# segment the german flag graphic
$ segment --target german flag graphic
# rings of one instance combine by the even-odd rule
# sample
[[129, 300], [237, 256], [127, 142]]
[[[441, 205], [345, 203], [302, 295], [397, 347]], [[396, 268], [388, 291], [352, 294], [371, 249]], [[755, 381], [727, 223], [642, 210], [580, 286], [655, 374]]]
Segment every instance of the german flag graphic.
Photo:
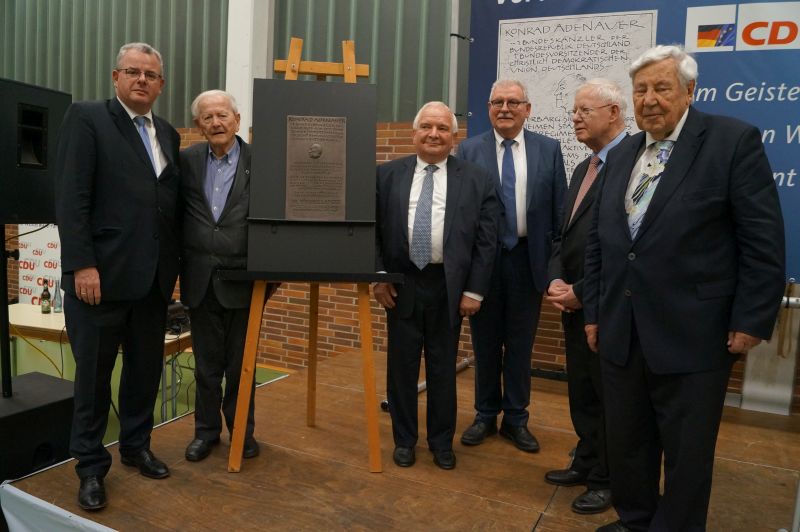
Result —
[[702, 25], [698, 26], [697, 43], [697, 48], [707, 48], [725, 46], [733, 46], [735, 43], [735, 24], [715, 24], [711, 25]]

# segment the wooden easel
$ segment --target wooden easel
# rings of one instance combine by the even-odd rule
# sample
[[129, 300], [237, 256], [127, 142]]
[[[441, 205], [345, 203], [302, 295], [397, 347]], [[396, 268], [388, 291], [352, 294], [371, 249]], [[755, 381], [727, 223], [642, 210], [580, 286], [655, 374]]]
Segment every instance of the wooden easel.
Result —
[[[253, 289], [232, 438], [228, 466], [228, 472], [240, 472], [246, 423], [255, 368], [256, 355], [267, 288], [267, 280], [255, 280]], [[372, 340], [369, 282], [357, 282], [364, 392], [366, 412], [369, 455], [369, 471], [382, 472], [378, 423], [378, 408]], [[291, 38], [288, 59], [274, 61], [274, 72], [285, 73], [285, 80], [296, 80], [300, 74], [315, 74], [318, 80], [325, 80], [326, 76], [343, 76], [345, 83], [355, 83], [358, 77], [369, 77], [369, 65], [355, 63], [355, 50], [354, 41], [342, 41], [343, 63], [301, 61], [303, 39]], [[319, 294], [319, 282], [310, 282], [307, 405], [307, 426], [315, 427], [317, 352]]]

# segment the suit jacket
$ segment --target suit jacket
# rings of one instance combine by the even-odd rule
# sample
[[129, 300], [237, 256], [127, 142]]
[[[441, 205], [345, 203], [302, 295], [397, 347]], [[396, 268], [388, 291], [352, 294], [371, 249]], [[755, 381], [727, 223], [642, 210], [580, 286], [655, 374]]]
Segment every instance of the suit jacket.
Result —
[[[463, 292], [468, 291], [483, 295], [488, 291], [497, 240], [496, 220], [499, 207], [492, 183], [487, 172], [474, 165], [450, 156], [447, 160], [447, 187], [443, 241], [443, 260], [450, 318], [454, 326], [460, 323], [459, 304]], [[401, 319], [410, 316], [413, 310], [414, 279], [413, 274], [418, 271], [409, 258], [408, 212], [409, 198], [417, 156], [411, 156], [383, 164], [377, 168], [377, 185], [376, 270], [406, 274], [405, 284], [395, 286], [398, 291], [397, 306], [388, 312], [397, 312]]]
[[[209, 146], [207, 142], [194, 145], [182, 151], [180, 155], [181, 181], [181, 196], [183, 203], [183, 238], [181, 250], [181, 297], [184, 303], [191, 308], [197, 307], [205, 296], [212, 274], [218, 269], [246, 269], [247, 259], [249, 197], [251, 154], [250, 146], [237, 135], [240, 151], [237, 169], [229, 195], [218, 220], [214, 220], [204, 189]], [[214, 291], [219, 302], [224, 308], [247, 308], [250, 303], [252, 282], [224, 281], [214, 277]]]
[[626, 363], [634, 325], [649, 367], [656, 373], [696, 372], [724, 368], [731, 360], [726, 345], [728, 331], [738, 331], [766, 339], [770, 338], [784, 287], [784, 229], [777, 192], [758, 129], [735, 119], [705, 114], [691, 108], [635, 239], [631, 240], [624, 200], [633, 167], [644, 146], [644, 132], [627, 138], [610, 152], [603, 175], [587, 249], [584, 293], [586, 322], [599, 324], [600, 355], [619, 365]]
[[[528, 252], [532, 275], [537, 291], [544, 292], [547, 287], [547, 270], [552, 248], [552, 242], [561, 224], [561, 212], [566, 186], [566, 180], [562, 152], [558, 141], [542, 135], [525, 130], [524, 134], [527, 164], [526, 216], [528, 235]], [[497, 159], [496, 140], [492, 129], [482, 134], [465, 140], [459, 144], [456, 156], [472, 162], [489, 171], [495, 187], [497, 196], [502, 204], [502, 191]], [[505, 227], [503, 208], [497, 227]], [[498, 239], [502, 232], [501, 228], [498, 232]]]
[[553, 250], [548, 269], [548, 283], [555, 279], [561, 279], [565, 282], [573, 285], [573, 292], [579, 301], [583, 302], [583, 280], [586, 244], [588, 234], [592, 219], [592, 210], [600, 178], [600, 174], [587, 191], [574, 217], [570, 218], [581, 185], [588, 169], [591, 157], [587, 157], [573, 171], [563, 208], [563, 220], [558, 235], [553, 243]]
[[162, 294], [167, 301], [171, 296], [179, 268], [178, 247], [179, 243], [178, 192], [179, 183], [178, 152], [180, 141], [178, 133], [163, 119], [153, 116], [158, 141], [166, 158], [166, 165], [160, 175], [156, 175], [143, 143], [132, 120], [116, 97], [105, 101], [73, 103], [68, 109], [60, 130], [55, 169], [56, 191], [56, 214], [61, 244], [62, 286], [65, 291], [74, 295], [74, 270], [95, 266], [99, 270], [103, 301], [138, 300], [147, 294], [157, 275]]

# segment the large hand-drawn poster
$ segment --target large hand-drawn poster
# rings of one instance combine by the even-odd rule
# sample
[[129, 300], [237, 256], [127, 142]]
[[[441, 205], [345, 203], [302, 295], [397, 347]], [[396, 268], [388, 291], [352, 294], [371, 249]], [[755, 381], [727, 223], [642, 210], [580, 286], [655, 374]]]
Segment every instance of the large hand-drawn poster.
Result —
[[[631, 61], [650, 44], [684, 44], [698, 62], [700, 72], [693, 103], [701, 111], [735, 117], [759, 126], [781, 200], [786, 229], [787, 279], [800, 279], [800, 111], [800, 1], [741, 1], [714, 5], [702, 0], [477, 0], [472, 2], [468, 120], [468, 134], [475, 135], [490, 129], [486, 105], [491, 85], [498, 77], [517, 77], [526, 84], [532, 104], [531, 118], [525, 127], [562, 141], [568, 173], [589, 151], [574, 141], [571, 123], [565, 111], [571, 109], [575, 88], [584, 79], [600, 76], [617, 80], [630, 95], [630, 81], [627, 71]], [[628, 121], [632, 133], [635, 129], [629, 104]]]
[[[567, 176], [571, 176], [572, 170], [588, 153], [587, 148], [576, 140], [572, 130], [571, 112], [575, 90], [587, 80], [596, 77], [605, 77], [615, 80], [630, 94], [630, 85], [627, 73], [631, 60], [655, 44], [657, 11], [632, 12], [500, 20], [498, 34], [497, 78], [516, 78], [526, 85], [529, 99], [532, 103], [532, 113], [525, 127], [561, 141]], [[637, 131], [631, 108], [627, 108], [626, 121], [631, 131]]]

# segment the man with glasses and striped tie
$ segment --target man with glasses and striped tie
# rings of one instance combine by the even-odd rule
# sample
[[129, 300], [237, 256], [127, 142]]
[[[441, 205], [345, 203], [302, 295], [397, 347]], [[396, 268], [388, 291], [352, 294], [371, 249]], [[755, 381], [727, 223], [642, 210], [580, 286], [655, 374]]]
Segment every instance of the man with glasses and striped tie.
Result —
[[[657, 46], [643, 53], [631, 66], [635, 119], [642, 132], [623, 140], [609, 155], [601, 178], [586, 254], [583, 300], [588, 343], [600, 355], [607, 430], [607, 446], [614, 506], [620, 519], [597, 530], [604, 531], [646, 530], [705, 531], [712, 479], [715, 447], [731, 367], [740, 355], [771, 336], [784, 287], [784, 227], [776, 188], [758, 128], [731, 118], [701, 113], [691, 105], [698, 72], [696, 61], [678, 46]], [[659, 491], [663, 456], [664, 489]]]
[[456, 359], [462, 318], [479, 312], [483, 296], [487, 293], [496, 243], [496, 223], [498, 204], [490, 178], [484, 170], [450, 156], [458, 126], [452, 111], [443, 102], [429, 102], [422, 106], [413, 122], [413, 143], [417, 154], [380, 165], [377, 170], [376, 247], [376, 271], [405, 274], [403, 284], [377, 283], [373, 290], [375, 298], [387, 311], [387, 393], [395, 446], [393, 461], [402, 468], [415, 464], [415, 448], [418, 438], [417, 404], [420, 357], [424, 348], [427, 389], [427, 443], [436, 465], [443, 469], [453, 469], [457, 463], [452, 448], [456, 422]]
[[178, 252], [179, 248], [177, 206], [179, 180], [178, 157], [180, 137], [173, 127], [150, 111], [164, 85], [162, 58], [159, 52], [146, 43], [129, 43], [120, 48], [112, 74], [116, 96], [106, 101], [74, 103], [67, 111], [60, 132], [55, 166], [57, 223], [61, 240], [65, 322], [76, 364], [74, 411], [70, 447], [80, 481], [78, 505], [85, 510], [99, 510], [107, 504], [104, 480], [113, 459], [102, 443], [111, 403], [111, 374], [121, 345], [123, 365], [119, 390], [120, 450], [122, 464], [137, 468], [143, 476], [160, 479], [169, 476], [169, 469], [150, 450], [153, 412], [161, 374], [167, 303], [172, 295], [179, 268]]

